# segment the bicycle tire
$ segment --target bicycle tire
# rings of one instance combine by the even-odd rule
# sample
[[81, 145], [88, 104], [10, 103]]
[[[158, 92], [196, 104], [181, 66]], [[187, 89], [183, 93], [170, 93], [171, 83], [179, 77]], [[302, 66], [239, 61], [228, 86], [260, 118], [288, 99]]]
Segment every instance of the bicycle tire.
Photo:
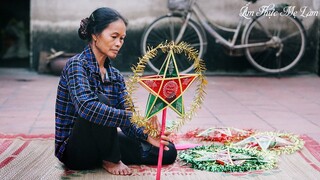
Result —
[[288, 71], [292, 68], [299, 62], [303, 55], [305, 50], [306, 42], [306, 37], [305, 30], [300, 20], [292, 16], [286, 15], [282, 15], [279, 12], [277, 16], [266, 16], [262, 15], [255, 18], [251, 22], [247, 27], [243, 34], [242, 43], [244, 44], [269, 42], [273, 41], [276, 42], [265, 46], [254, 47], [250, 47], [245, 49], [245, 54], [250, 63], [255, 67], [261, 71], [269, 73], [279, 73]]
[[[183, 16], [176, 14], [170, 14], [168, 15], [162, 16], [157, 19], [150, 24], [145, 30], [142, 36], [141, 41], [141, 53], [144, 54], [146, 53], [148, 48], [156, 47], [160, 43], [175, 41], [178, 33], [181, 28], [183, 21]], [[187, 43], [198, 51], [198, 57], [202, 58], [206, 51], [207, 42], [206, 35], [204, 31], [197, 23], [190, 19], [188, 23], [187, 27], [180, 42], [183, 41]], [[187, 73], [193, 71], [193, 62], [188, 59], [187, 57], [182, 54], [176, 54], [175, 57], [178, 68], [181, 73]], [[148, 62], [149, 67], [154, 71], [158, 73], [165, 59], [164, 54], [158, 53], [158, 56]], [[178, 41], [174, 43], [179, 43]]]

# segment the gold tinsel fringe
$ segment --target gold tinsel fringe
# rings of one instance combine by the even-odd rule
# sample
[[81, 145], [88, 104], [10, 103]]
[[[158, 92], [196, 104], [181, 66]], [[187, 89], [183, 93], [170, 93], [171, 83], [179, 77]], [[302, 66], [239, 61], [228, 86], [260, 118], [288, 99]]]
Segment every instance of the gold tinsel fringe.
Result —
[[194, 61], [194, 70], [197, 75], [198, 73], [198, 84], [195, 97], [189, 111], [186, 111], [187, 113], [180, 117], [178, 122], [173, 123], [173, 125], [166, 130], [171, 131], [177, 131], [180, 127], [184, 125], [187, 120], [191, 120], [194, 115], [196, 110], [199, 109], [204, 99], [205, 93], [204, 89], [207, 84], [207, 81], [204, 76], [204, 73], [206, 70], [204, 61], [198, 57], [198, 51], [192, 47], [188, 43], [182, 42], [176, 45], [174, 42], [165, 43], [161, 44], [154, 48], [149, 48], [146, 54], [141, 58], [140, 57], [137, 65], [132, 67], [133, 74], [126, 83], [127, 87], [126, 106], [128, 111], [133, 111], [133, 116], [130, 121], [140, 127], [144, 127], [146, 133], [153, 137], [159, 136], [160, 132], [148, 125], [148, 119], [141, 116], [139, 111], [134, 105], [133, 96], [133, 92], [138, 88], [137, 86], [139, 79], [143, 74], [146, 66], [149, 60], [155, 58], [159, 51], [166, 53], [172, 50], [174, 53], [179, 54], [183, 53], [190, 61]]

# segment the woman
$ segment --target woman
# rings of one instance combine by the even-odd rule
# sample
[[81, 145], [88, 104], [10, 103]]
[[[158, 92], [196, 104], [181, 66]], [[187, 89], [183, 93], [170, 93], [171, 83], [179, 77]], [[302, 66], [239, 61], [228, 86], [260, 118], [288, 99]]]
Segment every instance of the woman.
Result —
[[[56, 124], [55, 139], [55, 155], [67, 168], [77, 170], [91, 169], [101, 166], [107, 171], [112, 174], [123, 175], [129, 175], [132, 173], [130, 168], [124, 164], [157, 164], [158, 150], [161, 142], [165, 147], [163, 159], [163, 164], [170, 164], [174, 162], [177, 156], [177, 152], [174, 146], [169, 140], [170, 133], [166, 132], [161, 138], [154, 138], [149, 136], [143, 132], [143, 128], [138, 128], [129, 121], [133, 113], [125, 110], [125, 101], [126, 89], [124, 79], [120, 72], [110, 64], [110, 60], [115, 59], [124, 42], [126, 31], [127, 21], [116, 11], [112, 9], [103, 7], [96, 10], [87, 18], [82, 20], [78, 32], [80, 38], [89, 41], [83, 52], [69, 59], [61, 75], [57, 94], [55, 120]], [[160, 129], [160, 126], [156, 117], [152, 117], [150, 121], [154, 127]], [[118, 132], [118, 128], [122, 130]]]

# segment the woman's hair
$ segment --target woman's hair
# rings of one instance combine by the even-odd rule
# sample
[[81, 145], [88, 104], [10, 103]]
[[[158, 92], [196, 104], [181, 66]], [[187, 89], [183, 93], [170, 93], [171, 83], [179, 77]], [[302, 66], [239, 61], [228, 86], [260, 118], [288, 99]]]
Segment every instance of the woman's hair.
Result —
[[109, 24], [118, 20], [121, 19], [125, 24], [127, 27], [127, 21], [120, 13], [113, 9], [107, 7], [103, 7], [95, 10], [90, 16], [86, 18], [81, 20], [80, 24], [80, 28], [78, 30], [78, 34], [81, 39], [91, 41], [92, 39], [92, 34], [98, 34], [102, 33], [103, 30], [108, 27]]

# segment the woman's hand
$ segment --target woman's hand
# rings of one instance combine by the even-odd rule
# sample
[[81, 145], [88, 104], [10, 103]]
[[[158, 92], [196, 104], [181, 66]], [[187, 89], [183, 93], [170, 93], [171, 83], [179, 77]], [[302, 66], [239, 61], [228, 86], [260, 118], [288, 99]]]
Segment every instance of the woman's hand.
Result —
[[[147, 141], [148, 142], [154, 146], [159, 147], [160, 147], [160, 144], [163, 144], [164, 146], [164, 150], [169, 150], [168, 146], [166, 145], [169, 145], [170, 137], [171, 132], [169, 132], [165, 131], [163, 135], [160, 137], [155, 138], [150, 136], [148, 136]], [[157, 116], [152, 116], [148, 122], [147, 122], [149, 126], [158, 131], [161, 132], [161, 125], [158, 120]]]
[[150, 136], [148, 136], [147, 141], [148, 142], [154, 146], [159, 147], [160, 147], [160, 144], [163, 144], [164, 146], [164, 150], [168, 151], [169, 149], [168, 144], [169, 146], [170, 137], [169, 137], [171, 133], [172, 132], [169, 132], [165, 131], [163, 135], [162, 135], [160, 139], [160, 137], [154, 138]]

